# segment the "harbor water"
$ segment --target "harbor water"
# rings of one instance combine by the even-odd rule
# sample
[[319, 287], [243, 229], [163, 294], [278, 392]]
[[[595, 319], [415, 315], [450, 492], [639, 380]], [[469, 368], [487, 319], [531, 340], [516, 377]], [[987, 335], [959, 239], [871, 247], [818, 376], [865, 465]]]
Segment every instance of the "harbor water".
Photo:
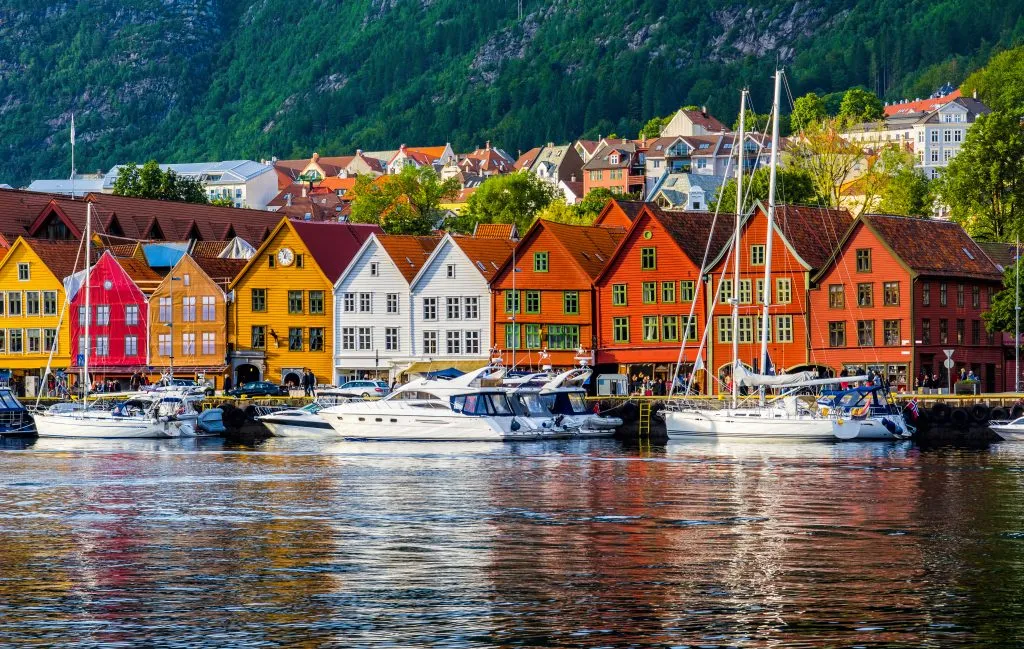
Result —
[[509, 444], [387, 444], [272, 440], [254, 447], [231, 447], [218, 440], [123, 441], [43, 439], [5, 442], [0, 454], [0, 645], [58, 646], [618, 647], [623, 646], [1012, 646], [1024, 642], [1024, 445], [998, 444], [982, 450], [950, 449], [925, 450], [906, 444], [676, 444], [641, 449], [612, 440]]

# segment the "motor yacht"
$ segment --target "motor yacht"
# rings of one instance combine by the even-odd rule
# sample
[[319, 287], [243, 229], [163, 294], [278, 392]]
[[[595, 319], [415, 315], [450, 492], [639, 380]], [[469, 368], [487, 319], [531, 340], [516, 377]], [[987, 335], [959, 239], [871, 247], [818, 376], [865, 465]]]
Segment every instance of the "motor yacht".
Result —
[[262, 423], [275, 437], [308, 438], [339, 438], [339, 432], [319, 414], [325, 407], [318, 402], [313, 402], [301, 408], [280, 410], [267, 413], [256, 417], [256, 421]]

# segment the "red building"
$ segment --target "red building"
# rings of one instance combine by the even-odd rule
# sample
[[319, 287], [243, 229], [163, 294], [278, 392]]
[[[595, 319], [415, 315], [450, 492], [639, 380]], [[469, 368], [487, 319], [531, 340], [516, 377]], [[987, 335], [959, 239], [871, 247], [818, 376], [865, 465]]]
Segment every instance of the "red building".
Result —
[[[147, 361], [149, 312], [147, 293], [151, 293], [160, 283], [161, 277], [144, 262], [134, 258], [116, 258], [106, 250], [96, 262], [89, 275], [91, 321], [89, 335], [91, 339], [89, 366], [93, 380], [126, 379], [135, 371], [146, 371]], [[84, 285], [68, 288], [73, 295], [70, 306], [72, 367], [80, 369], [85, 346], [86, 294]], [[66, 280], [71, 284], [84, 281], [84, 272]]]
[[623, 139], [603, 139], [598, 149], [582, 167], [584, 195], [597, 188], [605, 188], [616, 194], [643, 192], [645, 184], [644, 165], [645, 143], [635, 142]]
[[937, 374], [944, 387], [947, 379], [944, 349], [952, 349], [956, 373], [962, 367], [975, 372], [984, 391], [1003, 391], [1006, 373], [1002, 336], [987, 334], [980, 314], [988, 309], [993, 293], [1001, 289], [1002, 273], [976, 242], [957, 224], [945, 221], [872, 214], [859, 217], [843, 238], [833, 257], [816, 276], [810, 302], [816, 325], [811, 331], [811, 361], [839, 372], [877, 371], [900, 389], [913, 388], [914, 376]]
[[[666, 212], [651, 203], [642, 206], [617, 250], [595, 282], [598, 302], [597, 319], [598, 341], [597, 363], [614, 365], [609, 372], [669, 379], [673, 374], [684, 335], [687, 342], [684, 361], [687, 372], [695, 359], [707, 317], [707, 303], [704, 299], [700, 271], [710, 237], [711, 245], [708, 259], [713, 258], [731, 240], [732, 220], [726, 216], [719, 218], [713, 237], [711, 230], [714, 215], [706, 212]], [[692, 325], [686, 325], [692, 309]]]
[[574, 226], [539, 219], [516, 245], [513, 254], [491, 279], [493, 342], [507, 367], [538, 367], [547, 364], [557, 367], [571, 367], [578, 364], [576, 349], [593, 350], [596, 343], [594, 282], [614, 253], [624, 234], [621, 229], [589, 226]]
[[[812, 276], [827, 263], [840, 239], [849, 229], [852, 219], [846, 210], [799, 206], [777, 206], [772, 245], [768, 352], [774, 367], [788, 372], [804, 369], [811, 363], [810, 348], [811, 329], [822, 324], [811, 319], [808, 292]], [[730, 300], [735, 296], [739, 300], [740, 312], [738, 331], [740, 361], [750, 368], [757, 368], [760, 360], [761, 330], [767, 234], [766, 208], [758, 203], [743, 222], [740, 233], [740, 284], [734, 287], [732, 241], [727, 243], [711, 265], [710, 285], [705, 293], [709, 308], [717, 290], [721, 292], [714, 307], [707, 368], [717, 376], [730, 372], [733, 331]]]
[[594, 226], [617, 228], [628, 230], [646, 204], [641, 201], [629, 201], [618, 199], [610, 199], [593, 222]]

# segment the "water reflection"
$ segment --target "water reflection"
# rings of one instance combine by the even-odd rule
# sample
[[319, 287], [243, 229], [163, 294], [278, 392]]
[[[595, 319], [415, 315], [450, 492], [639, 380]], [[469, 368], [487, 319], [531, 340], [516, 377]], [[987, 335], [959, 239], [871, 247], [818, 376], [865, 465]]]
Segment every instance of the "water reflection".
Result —
[[274, 439], [253, 448], [226, 446], [218, 440], [44, 440], [3, 445], [0, 469], [0, 634], [5, 642], [209, 645], [308, 644], [419, 646], [736, 646], [911, 645], [976, 646], [1021, 636], [1024, 523], [1024, 446], [996, 445], [990, 451], [920, 450], [909, 444], [781, 444], [679, 443], [634, 450], [610, 439], [518, 444], [377, 443]]

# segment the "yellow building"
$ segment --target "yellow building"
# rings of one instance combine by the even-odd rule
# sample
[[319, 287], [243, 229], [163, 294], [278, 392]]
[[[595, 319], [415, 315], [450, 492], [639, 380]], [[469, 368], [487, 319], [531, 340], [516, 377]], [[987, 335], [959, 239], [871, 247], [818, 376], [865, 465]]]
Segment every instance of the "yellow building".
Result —
[[230, 305], [229, 332], [230, 351], [228, 361], [235, 385], [256, 380], [300, 386], [304, 368], [312, 369], [319, 383], [329, 383], [333, 374], [333, 286], [361, 246], [372, 233], [382, 234], [378, 226], [373, 225], [327, 222], [306, 222], [283, 219], [267, 238], [231, 284], [234, 300]]
[[53, 351], [51, 369], [62, 374], [71, 365], [70, 350], [70, 315], [66, 312], [63, 280], [74, 273], [79, 246], [78, 242], [59, 242], [27, 239], [19, 237], [0, 262], [0, 377], [11, 380], [12, 385], [24, 388], [26, 395], [33, 396], [41, 389], [46, 391], [48, 384], [43, 378], [48, 361]]

